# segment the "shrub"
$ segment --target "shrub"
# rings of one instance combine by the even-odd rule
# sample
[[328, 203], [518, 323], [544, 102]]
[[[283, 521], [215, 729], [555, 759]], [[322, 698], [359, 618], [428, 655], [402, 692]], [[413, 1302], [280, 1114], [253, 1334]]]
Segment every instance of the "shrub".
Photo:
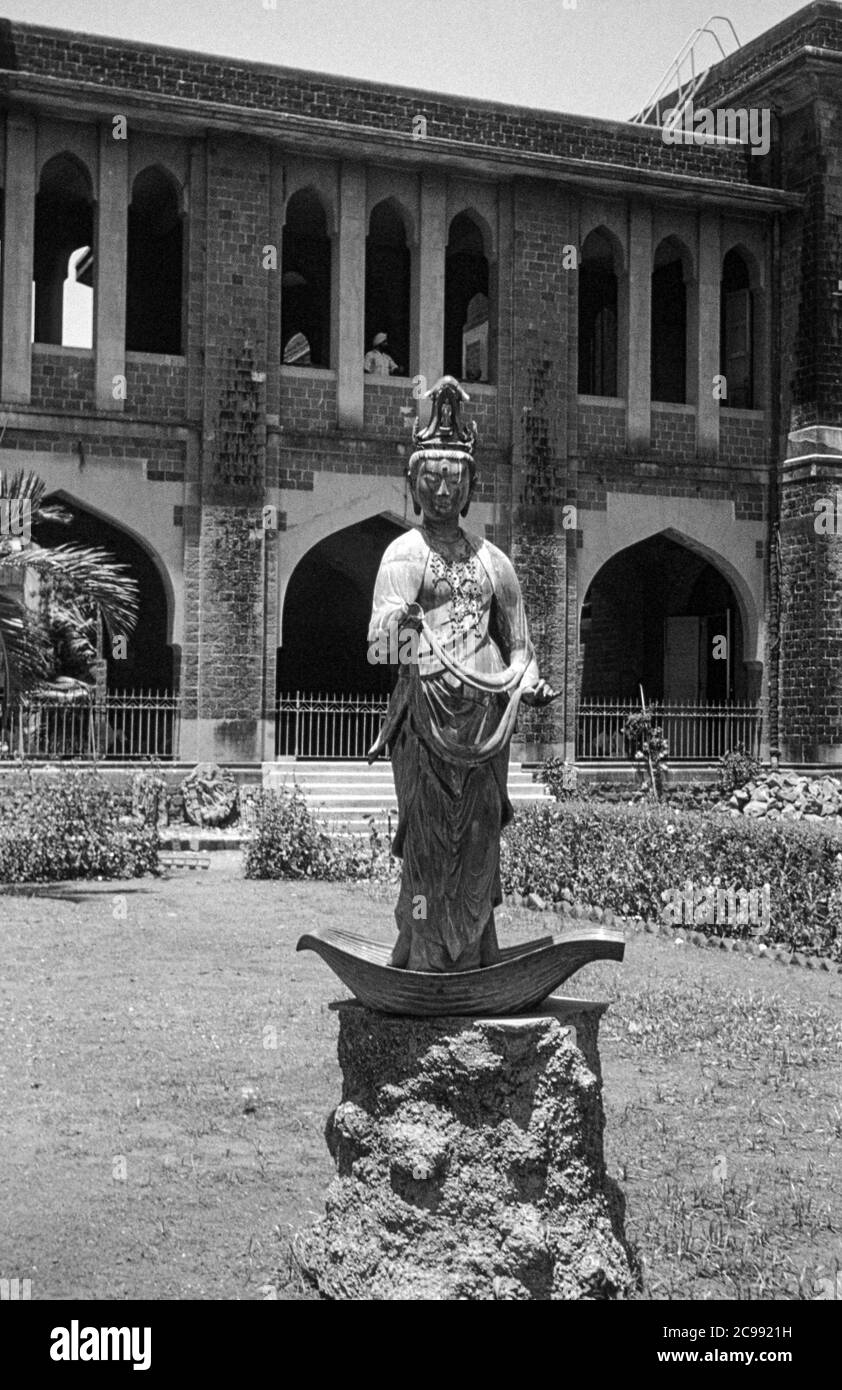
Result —
[[729, 751], [721, 757], [717, 784], [720, 797], [726, 797], [756, 778], [760, 773], [760, 764], [756, 758], [748, 752], [743, 744], [739, 744], [735, 749]]
[[654, 723], [651, 713], [645, 709], [640, 712], [629, 715], [624, 723], [623, 734], [626, 745], [637, 765], [638, 773], [647, 789], [651, 791], [656, 800], [661, 799], [664, 788], [664, 773], [668, 751], [668, 745], [661, 726]]
[[[666, 895], [682, 888], [688, 880], [698, 889], [715, 886], [726, 891], [770, 886], [771, 923], [762, 940], [783, 943], [798, 951], [842, 959], [842, 838], [816, 827], [713, 816], [647, 803], [632, 806], [573, 803], [535, 808], [519, 815], [504, 835], [501, 870], [504, 892], [527, 896], [533, 892], [548, 901], [560, 902], [563, 897], [650, 920], [661, 919]], [[747, 936], [754, 934], [749, 925], [697, 923], [695, 929], [718, 935]]]
[[53, 881], [83, 878], [131, 878], [158, 871], [159, 840], [156, 828], [142, 825], [121, 814], [121, 802], [94, 771], [63, 771], [55, 778], [30, 781], [5, 797], [0, 812], [0, 882], [8, 883]]
[[245, 854], [245, 877], [257, 879], [337, 879], [343, 877], [343, 855], [320, 824], [299, 787], [295, 786], [290, 790], [282, 789], [278, 792], [262, 791], [253, 798], [254, 831]]
[[545, 760], [538, 774], [538, 780], [546, 784], [552, 797], [559, 801], [568, 799], [577, 795], [579, 780], [577, 767], [561, 757], [552, 757]]

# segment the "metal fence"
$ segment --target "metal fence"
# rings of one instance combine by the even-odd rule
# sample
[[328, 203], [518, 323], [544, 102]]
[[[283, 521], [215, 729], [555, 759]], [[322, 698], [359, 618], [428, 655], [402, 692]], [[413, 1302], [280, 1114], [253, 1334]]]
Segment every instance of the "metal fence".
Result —
[[[761, 710], [758, 704], [733, 702], [700, 705], [682, 704], [658, 704], [653, 702], [647, 707], [655, 722], [662, 727], [668, 746], [668, 759], [674, 762], [714, 761], [741, 744], [755, 756], [759, 755], [761, 728]], [[623, 729], [628, 716], [641, 713], [640, 703], [588, 700], [579, 705], [577, 723], [577, 758], [583, 761], [623, 761], [633, 755], [623, 736]]]
[[177, 757], [179, 737], [179, 696], [172, 694], [132, 692], [122, 693], [109, 692], [99, 698], [44, 694], [20, 696], [2, 708], [0, 720], [0, 740], [4, 757], [24, 757], [39, 760], [83, 759], [115, 762], [154, 758], [171, 761]]
[[290, 756], [315, 759], [363, 759], [378, 736], [389, 703], [388, 698], [372, 695], [296, 694], [279, 697], [276, 709], [276, 757]]

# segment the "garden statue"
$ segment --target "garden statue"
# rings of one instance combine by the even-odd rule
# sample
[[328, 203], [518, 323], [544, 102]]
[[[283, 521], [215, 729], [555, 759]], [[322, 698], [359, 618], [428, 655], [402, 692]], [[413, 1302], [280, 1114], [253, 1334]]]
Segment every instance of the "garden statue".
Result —
[[[461, 527], [475, 489], [474, 428], [459, 425], [460, 404], [469, 398], [452, 377], [444, 377], [433, 390], [433, 415], [426, 430], [416, 428], [408, 475], [415, 509], [423, 522], [394, 541], [384, 554], [376, 581], [369, 641], [399, 638], [399, 650], [413, 658], [399, 664], [398, 679], [384, 726], [369, 759], [390, 745], [400, 818], [392, 851], [404, 861], [396, 916], [399, 933], [390, 964], [416, 971], [468, 970], [500, 961], [493, 910], [501, 901], [499, 865], [500, 831], [513, 815], [506, 791], [509, 746], [520, 702], [545, 704], [557, 695], [540, 677], [529, 635], [519, 585], [511, 562], [496, 546]], [[408, 627], [418, 638], [407, 646], [402, 635]]]
[[342, 1094], [324, 1132], [338, 1172], [326, 1195], [325, 1216], [293, 1237], [295, 1267], [325, 1299], [389, 1301], [599, 1299], [628, 1295], [634, 1285], [619, 1193], [605, 1172], [598, 1029], [605, 1003], [548, 997], [560, 983], [591, 960], [623, 958], [623, 933], [595, 927], [499, 948], [493, 910], [501, 902], [500, 834], [513, 812], [506, 792], [509, 748], [520, 703], [545, 704], [557, 695], [539, 675], [515, 570], [500, 549], [460, 527], [475, 488], [474, 429], [460, 423], [460, 405], [468, 398], [454, 378], [444, 377], [432, 391], [433, 415], [426, 429], [416, 428], [408, 474], [415, 510], [424, 521], [387, 547], [376, 579], [369, 641], [397, 658], [398, 676], [383, 728], [368, 758], [390, 749], [399, 809], [393, 852], [403, 860], [394, 948], [337, 927], [323, 927], [302, 937], [297, 948], [317, 951], [357, 997], [337, 1003]]
[[506, 792], [509, 750], [520, 703], [546, 704], [559, 696], [540, 676], [529, 634], [519, 584], [510, 560], [497, 547], [460, 526], [476, 489], [475, 428], [460, 422], [460, 409], [469, 398], [455, 378], [444, 376], [433, 389], [431, 422], [422, 430], [416, 420], [408, 472], [415, 513], [424, 519], [386, 548], [375, 584], [369, 642], [398, 658], [398, 677], [383, 728], [368, 757], [371, 762], [389, 746], [400, 814], [392, 852], [404, 861], [396, 917], [399, 937], [393, 949], [328, 927], [302, 937], [298, 949], [316, 949], [364, 1004], [389, 1011], [422, 1014], [510, 1013], [541, 1001], [572, 972], [594, 958], [622, 958], [622, 938], [616, 933], [592, 931], [499, 949], [493, 911], [501, 901], [500, 834], [513, 812]]

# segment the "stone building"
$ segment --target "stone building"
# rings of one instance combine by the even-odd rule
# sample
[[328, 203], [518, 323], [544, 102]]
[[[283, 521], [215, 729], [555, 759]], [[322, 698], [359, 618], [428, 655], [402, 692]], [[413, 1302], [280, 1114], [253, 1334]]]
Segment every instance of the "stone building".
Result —
[[[274, 758], [277, 694], [382, 697], [390, 672], [366, 661], [365, 632], [372, 582], [383, 547], [413, 518], [405, 473], [421, 389], [446, 371], [465, 378], [478, 430], [481, 483], [468, 524], [508, 549], [519, 571], [544, 674], [565, 693], [520, 736], [525, 754], [608, 757], [618, 752], [616, 718], [594, 714], [639, 699], [692, 707], [691, 751], [704, 751], [706, 708], [728, 706], [705, 747], [712, 756], [755, 705], [761, 713], [760, 746], [794, 762], [842, 762], [842, 500], [837, 527], [816, 523], [842, 480], [842, 4], [817, 0], [710, 70], [695, 108], [750, 108], [769, 117], [769, 151], [725, 137], [675, 141], [654, 123], [617, 123], [430, 94], [260, 64], [0, 21], [0, 170], [3, 170], [2, 347], [0, 347], [0, 465], [32, 468], [75, 510], [69, 536], [107, 545], [137, 573], [143, 594], [141, 620], [124, 657], [108, 653], [110, 685], [178, 691], [181, 759], [248, 763]], [[381, 332], [399, 373], [364, 372], [364, 355]]]

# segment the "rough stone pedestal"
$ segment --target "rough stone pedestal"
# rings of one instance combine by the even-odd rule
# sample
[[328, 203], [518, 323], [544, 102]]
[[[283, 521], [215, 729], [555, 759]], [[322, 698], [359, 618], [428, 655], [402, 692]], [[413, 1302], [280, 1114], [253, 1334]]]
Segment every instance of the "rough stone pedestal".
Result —
[[343, 1100], [327, 1121], [326, 1139], [339, 1173], [327, 1192], [325, 1217], [293, 1240], [294, 1254], [304, 1276], [327, 1300], [608, 1300], [631, 1289], [633, 1278], [624, 1238], [621, 1194], [605, 1174], [598, 1024], [606, 1004], [552, 1000], [528, 1017], [479, 1019], [452, 1017], [427, 1019], [382, 1015], [353, 1002], [340, 1004], [339, 1058], [343, 1075]]

